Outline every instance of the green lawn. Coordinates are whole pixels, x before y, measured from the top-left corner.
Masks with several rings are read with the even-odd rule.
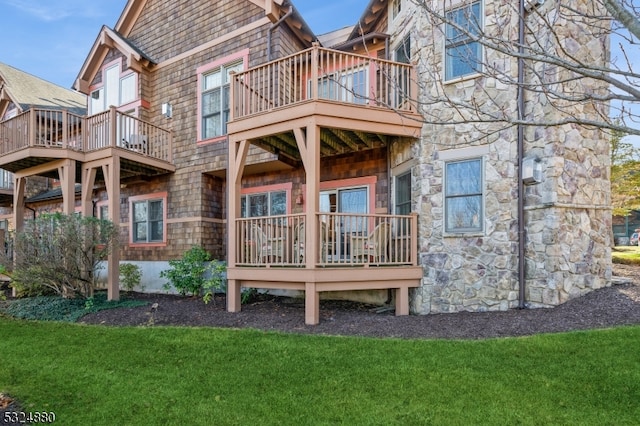
[[[612,251],[612,259],[613,263],[627,264],[632,265],[640,265],[640,246],[615,246]]]
[[[640,405],[640,327],[627,327],[608,330],[478,341],[406,340],[292,335],[254,331],[195,328],[118,328],[51,322],[35,322],[0,318],[0,390],[24,401],[26,411],[54,411],[60,425],[96,425],[355,424],[537,424],[638,424]]]

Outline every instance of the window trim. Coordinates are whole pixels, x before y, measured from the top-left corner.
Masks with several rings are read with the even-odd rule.
[[[447,76],[447,51],[451,48],[448,46],[447,33],[447,25],[446,21],[443,25],[442,62],[442,80],[446,83],[453,83],[470,79],[475,78],[481,74],[480,70],[466,74],[453,76],[449,78]],[[452,12],[466,8],[471,8],[474,4],[479,4],[480,33],[484,30],[485,19],[484,12],[484,0],[476,0],[468,3],[461,3],[444,11],[445,16]],[[481,44],[479,44],[479,53],[477,57],[477,61],[479,65],[478,69],[482,69],[484,60],[484,50]]]
[[[196,68],[197,80],[197,112],[196,116],[197,140],[197,144],[205,144],[226,141],[227,135],[218,136],[211,138],[203,139],[202,118],[202,99],[203,91],[204,75],[212,71],[217,68],[243,60],[242,61],[244,70],[248,69],[249,49],[247,48],[209,63]]]
[[[486,230],[485,221],[486,185],[486,159],[483,154],[482,156],[475,156],[452,158],[447,158],[443,159],[443,183],[442,187],[443,205],[443,217],[442,224],[444,236],[480,235],[484,235]],[[479,194],[467,194],[467,196],[476,195],[480,195],[481,199],[480,206],[479,228],[461,228],[447,229],[448,215],[447,202],[448,198],[453,198],[447,196],[447,164],[468,162],[471,161],[480,161],[480,172],[481,186]]]
[[[129,197],[129,245],[132,247],[163,247],[167,245],[167,213],[168,207],[167,198],[168,192],[159,192]],[[152,241],[144,242],[134,241],[134,219],[133,215],[134,211],[133,204],[143,201],[155,201],[158,200],[162,201],[163,209],[162,213],[163,219],[163,223],[162,227],[163,231],[163,241]]]

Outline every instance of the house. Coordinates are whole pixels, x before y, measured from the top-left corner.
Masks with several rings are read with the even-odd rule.
[[[434,92],[457,96],[491,92],[503,100],[506,109],[516,108],[514,89],[480,77],[450,54],[460,47],[441,41],[427,16],[412,2],[404,0],[370,0],[356,25],[317,37],[290,0],[196,1],[163,2],[148,0],[129,0],[114,28],[102,27],[73,87],[88,97],[88,115],[77,119],[65,111],[41,124],[30,115],[18,124],[13,117],[1,123],[6,129],[27,126],[37,131],[13,135],[0,151],[0,167],[17,174],[15,194],[21,194],[24,179],[33,176],[55,177],[61,184],[64,211],[111,218],[120,228],[123,247],[109,258],[108,297],[118,298],[117,267],[121,259],[141,265],[146,280],[156,281],[160,270],[195,244],[205,247],[216,258],[228,261],[228,310],[239,311],[241,287],[304,292],[307,324],[319,323],[319,295],[369,297],[381,303],[395,303],[396,314],[502,310],[523,306],[553,306],[610,283],[608,143],[602,133],[573,126],[527,129],[520,138],[515,127],[470,138],[477,129],[467,125],[440,126],[425,119],[425,114],[446,116],[454,113],[429,97]],[[496,25],[491,1],[456,2],[449,10],[484,21],[486,29]],[[24,205],[17,197],[11,214],[18,229],[24,219]],[[536,170],[523,186],[518,172],[522,158]],[[534,98],[526,102],[531,114],[555,114]],[[82,185],[79,201],[73,194],[76,183]],[[574,114],[594,112],[585,107]]]
[[[28,127],[24,117],[30,116],[37,121],[47,120],[45,113],[38,112],[47,110],[47,114],[58,114],[64,111],[79,116],[86,115],[86,96],[77,92],[59,86],[0,62],[0,119],[2,123],[0,138],[3,144],[3,154],[12,149],[9,145],[23,129]],[[7,230],[11,215],[9,208],[14,202],[14,174],[7,170],[0,168],[0,205],[7,211],[5,215],[0,215],[0,229]],[[56,188],[58,184],[55,180],[41,177],[33,177],[25,188],[23,197],[31,197]],[[11,129],[7,122],[22,123],[23,127],[18,126]],[[33,116],[29,111],[36,112]]]

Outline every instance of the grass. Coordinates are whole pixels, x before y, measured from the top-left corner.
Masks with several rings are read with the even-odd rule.
[[[640,416],[640,327],[625,327],[607,330],[478,341],[408,340],[292,335],[256,331],[201,328],[116,328],[54,322],[38,322],[0,318],[0,390],[22,400],[25,411],[55,411],[59,424],[74,425],[143,424],[147,425],[326,424],[581,424],[636,424]]]
[[[612,251],[612,259],[613,263],[625,264],[630,265],[636,265],[640,266],[640,246],[616,246]]]

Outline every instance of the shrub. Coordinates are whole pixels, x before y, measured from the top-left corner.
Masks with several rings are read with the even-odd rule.
[[[31,295],[52,293],[71,298],[78,296],[84,298],[91,297],[96,287],[96,279],[95,272],[100,262],[106,259],[113,245],[117,240],[118,231],[110,221],[73,214],[69,215],[55,213],[53,214],[43,214],[32,220],[26,221],[24,228],[15,235],[14,251],[15,263],[3,265],[8,268],[13,267],[12,276],[13,284],[19,295]]]
[[[182,295],[202,295],[205,304],[211,301],[215,292],[224,288],[226,267],[223,262],[214,261],[210,261],[210,255],[203,247],[195,246],[183,254],[182,259],[169,261],[170,269],[161,271],[160,276],[169,280],[169,284],[164,287],[170,288],[172,286]]]
[[[136,286],[140,288],[143,292],[145,287],[140,285],[142,274],[140,267],[137,265],[129,263],[122,263],[119,267],[120,282],[123,288],[128,291],[132,291]]]

